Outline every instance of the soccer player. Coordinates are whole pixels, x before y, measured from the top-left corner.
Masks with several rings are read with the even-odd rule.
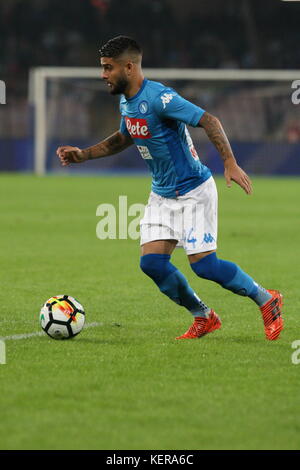
[[[142,49],[136,41],[126,36],[118,36],[108,41],[100,50],[102,77],[112,95],[120,94],[120,108],[121,118],[120,129],[96,145],[83,149],[71,146],[62,146],[57,149],[57,154],[63,166],[92,159],[104,157],[120,152],[135,143],[141,155],[148,165],[152,174],[152,189],[144,216],[140,223],[141,249],[140,267],[144,273],[154,281],[162,293],[178,304],[186,308],[193,315],[193,323],[187,331],[175,339],[190,339],[199,338],[221,327],[220,317],[196,295],[184,276],[170,261],[171,254],[178,244],[184,247],[192,269],[197,276],[213,281],[234,293],[252,299],[260,309],[264,325],[265,335],[268,340],[276,340],[283,328],[282,307],[282,296],[279,291],[266,289],[257,283],[235,263],[218,258],[216,251],[217,245],[217,192],[215,183],[210,171],[199,159],[186,125],[202,128],[217,149],[224,163],[226,184],[229,188],[233,180],[249,195],[252,191],[252,184],[247,174],[238,165],[219,119],[180,96],[175,90],[155,81],[144,79],[142,68]]]

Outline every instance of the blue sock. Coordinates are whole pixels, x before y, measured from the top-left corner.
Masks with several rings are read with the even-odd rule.
[[[260,306],[266,303],[271,297],[271,294],[265,289],[259,285],[237,265],[229,261],[218,259],[215,252],[209,255],[196,262],[191,264],[192,269],[198,276],[215,282],[219,284],[223,287],[239,295],[247,296],[256,302]]]
[[[206,317],[210,311],[210,308],[205,305],[198,297],[188,283],[186,279],[180,271],[175,266],[170,263],[170,255],[164,254],[148,254],[141,257],[140,264],[142,271],[150,277],[156,284],[159,288],[161,292],[168,296],[173,301],[189,310],[194,316],[202,316]]]

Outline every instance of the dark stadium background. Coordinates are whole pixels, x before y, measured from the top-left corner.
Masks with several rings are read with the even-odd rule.
[[[57,0],[8,0],[0,3],[0,79],[6,82],[7,104],[0,106],[0,171],[33,170],[33,114],[28,101],[28,78],[30,68],[37,66],[98,66],[98,47],[111,37],[120,34],[132,35],[141,43],[144,50],[143,67],[216,68],[221,69],[298,69],[300,60],[299,35],[300,3],[277,0],[197,0],[185,0],[184,4],[178,0],[74,0],[70,3]],[[226,129],[240,162],[249,173],[266,174],[300,174],[298,158],[300,147],[300,120],[295,118],[295,107],[290,100],[290,83],[285,83],[289,109],[279,130],[272,107],[264,106],[270,132],[254,138],[231,136],[229,125]],[[107,129],[100,124],[104,134],[86,136],[81,140],[69,142],[52,141],[49,152],[53,153],[57,143],[70,143],[85,146],[99,140],[115,129],[107,122]],[[123,169],[142,171],[146,169],[143,161],[130,149],[122,158]],[[216,174],[223,170],[217,155],[206,144],[202,144],[201,158],[208,154],[208,164]],[[89,168],[114,170],[120,168],[120,156],[93,163]],[[278,163],[270,166],[267,161],[257,163],[257,157],[250,163],[251,157],[258,146],[265,143],[263,138],[268,140],[266,151],[263,146],[262,160],[273,157]],[[118,112],[107,95],[108,115]],[[239,121],[238,108],[234,120]],[[201,145],[194,136],[197,149]],[[249,110],[252,114],[255,122],[255,110]]]

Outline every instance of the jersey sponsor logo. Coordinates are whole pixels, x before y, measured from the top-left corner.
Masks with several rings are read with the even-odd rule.
[[[146,114],[148,110],[149,106],[148,108],[148,104],[147,101],[142,101],[139,105],[139,110],[141,114]]]
[[[138,149],[140,153],[142,158],[145,159],[153,159],[152,155],[150,154],[149,149],[145,146],[137,146]]]
[[[167,104],[173,99],[174,95],[175,94],[169,93],[165,93],[160,97],[161,99],[163,104],[163,108],[165,109]]]
[[[151,137],[151,136],[146,119],[130,118],[126,116],[125,119],[127,129],[132,138],[147,139]]]

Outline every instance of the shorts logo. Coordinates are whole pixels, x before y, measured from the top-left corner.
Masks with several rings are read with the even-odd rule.
[[[186,236],[186,241],[187,243],[191,243],[193,244],[192,248],[195,248],[195,244],[197,240],[194,235],[193,237],[192,234],[194,230],[194,228],[191,228],[189,232],[187,238]]]
[[[169,93],[163,93],[165,94],[161,95],[161,99],[163,104],[163,108],[165,109],[167,104],[173,99],[174,95],[175,94]]]
[[[127,129],[132,138],[146,139],[151,138],[151,135],[149,131],[147,121],[146,119],[130,118],[126,116],[125,119]]]
[[[142,101],[139,105],[139,110],[141,114],[146,114],[148,110],[148,105],[147,101]]]
[[[209,233],[205,233],[203,239],[203,243],[213,243],[211,242],[215,241],[211,234]]]

